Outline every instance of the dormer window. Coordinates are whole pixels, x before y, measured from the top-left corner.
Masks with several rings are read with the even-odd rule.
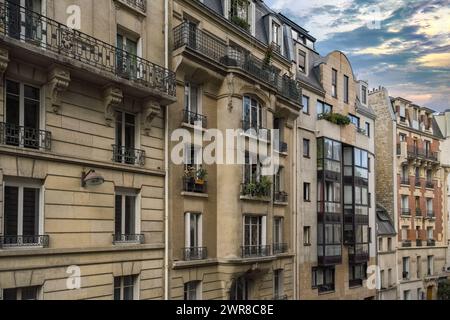
[[[249,20],[249,11],[250,1],[248,0],[231,0],[230,13],[230,21],[234,24],[246,30],[249,30],[250,26],[248,22]]]
[[[278,23],[274,22],[272,24],[272,43],[276,45],[275,46],[277,49],[279,49],[281,44],[280,41],[280,26]]]
[[[367,105],[367,87],[363,85],[361,90],[362,90],[361,100],[362,104]]]
[[[300,50],[298,52],[298,67],[300,72],[305,73],[306,73],[306,53],[304,51]]]

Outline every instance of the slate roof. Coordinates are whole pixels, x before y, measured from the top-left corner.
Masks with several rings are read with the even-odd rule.
[[[394,224],[387,210],[381,206],[377,204],[376,215],[376,228],[377,236],[394,236],[397,234],[395,230]]]

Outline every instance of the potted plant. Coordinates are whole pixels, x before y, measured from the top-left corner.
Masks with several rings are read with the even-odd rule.
[[[269,195],[272,183],[271,179],[270,178],[266,176],[262,176],[259,183],[258,184],[258,188],[257,192],[259,196],[264,197],[268,195]]]
[[[201,168],[197,170],[196,175],[196,184],[201,185],[203,185],[207,176],[207,170],[203,168]]]

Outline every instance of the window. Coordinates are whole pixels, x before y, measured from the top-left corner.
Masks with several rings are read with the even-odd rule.
[[[366,86],[362,86],[361,91],[362,89],[362,104],[366,105],[367,103],[367,88]]]
[[[136,223],[136,194],[132,192],[117,192],[115,198],[115,242],[139,242],[140,240],[137,234],[137,227],[140,223]]]
[[[422,291],[419,287],[417,290],[417,300],[422,300],[422,294],[421,293]]]
[[[274,242],[273,242],[275,247],[283,243],[283,229],[284,219],[280,217],[276,217],[275,219],[274,217],[274,229],[273,234]]]
[[[430,217],[434,217],[433,204],[433,199],[431,198],[427,198],[426,200],[427,212],[427,216]]]
[[[252,287],[252,283],[251,280],[244,276],[241,276],[234,281],[230,291],[230,300],[239,301],[245,300],[249,300],[250,296],[250,292]]]
[[[310,98],[308,96],[304,96],[304,94],[302,98],[303,109],[303,113],[308,114],[310,113]]]
[[[244,235],[243,239],[245,250],[244,255],[266,255],[261,252],[261,247],[266,245],[266,233],[262,231],[265,230],[266,224],[266,217],[260,216],[244,216]]]
[[[304,201],[309,202],[311,201],[311,196],[310,198],[311,192],[310,194],[311,188],[311,187],[310,183],[304,183]]]
[[[409,172],[408,167],[407,165],[403,165],[402,168],[401,172],[401,176],[402,182],[405,182],[409,180]]]
[[[304,51],[300,50],[298,52],[298,67],[300,72],[305,73],[306,73],[306,53]]]
[[[365,132],[368,137],[372,136],[371,135],[371,128],[370,123],[366,122],[365,125]]]
[[[5,136],[1,141],[8,145],[17,146],[34,149],[38,149],[41,147],[46,147],[43,142],[48,143],[41,138],[44,138],[39,130],[40,126],[40,91],[38,88],[14,81],[6,80],[6,113]]]
[[[312,288],[315,289],[319,289],[319,293],[334,291],[335,289],[335,268],[333,267],[329,267],[327,268],[313,268],[312,271]]]
[[[384,251],[383,244],[383,238],[380,237],[378,241],[379,241],[378,245],[378,249],[381,253],[382,252]]]
[[[308,158],[310,158],[310,140],[308,139],[303,139],[303,157]]]
[[[406,142],[407,138],[408,137],[404,134],[399,134],[400,143],[401,142]]]
[[[392,279],[392,269],[388,269],[388,285],[390,288],[393,284]]]
[[[349,77],[345,75],[344,76],[344,101],[345,103],[349,103]]]
[[[321,115],[329,113],[333,113],[332,112],[333,107],[330,105],[318,100],[317,103],[317,114],[319,117],[319,119]]]
[[[141,76],[138,67],[140,63],[138,63],[138,43],[139,39],[133,38],[128,35],[119,32],[117,35],[117,73],[121,76],[130,79],[136,79]]]
[[[424,142],[424,149],[426,156],[430,156],[431,154],[431,142],[426,140]]]
[[[42,41],[43,36],[42,31],[43,24],[38,16],[33,14],[29,13],[31,11],[40,15],[42,11],[42,4],[41,0],[15,0],[7,2],[8,10],[7,8],[8,16],[8,35],[14,38],[27,41],[32,40],[37,41],[35,40]],[[19,6],[24,7],[28,13],[23,13]]]
[[[356,128],[360,128],[360,118],[355,116],[351,114],[349,114],[349,118],[352,124],[355,125]]]
[[[247,96],[244,96],[243,103],[243,129],[246,131],[250,129],[253,129],[257,131],[262,127],[262,107],[259,102],[255,99],[251,98]]]
[[[434,238],[434,231],[433,227],[427,227],[427,239],[429,240],[433,240]]]
[[[284,191],[284,167],[279,167],[274,177],[274,189],[275,195]]]
[[[409,279],[410,275],[410,258],[408,257],[403,257],[402,262],[403,262],[402,265],[403,271],[402,278],[405,280]]]
[[[184,106],[186,115],[185,116],[185,122],[192,125],[196,124],[195,122],[199,120],[198,115],[200,114],[199,105],[199,88],[197,85],[187,82],[185,85],[185,89]]]
[[[244,175],[244,183],[252,183],[260,181],[262,170],[262,165],[258,158],[255,154],[246,152],[245,156]]]
[[[410,213],[409,208],[409,197],[405,195],[402,195],[401,198],[401,202],[402,214],[404,215],[408,215]]]
[[[116,142],[117,152],[115,152],[114,157],[115,162],[127,164],[137,164],[140,160],[136,152],[135,148],[136,128],[136,124],[135,115],[126,112],[120,111],[116,111]]]
[[[405,290],[403,293],[403,300],[411,300],[411,291],[409,290]]]
[[[434,273],[434,256],[428,256],[427,259],[427,274],[428,276],[432,276]]]
[[[201,282],[199,281],[192,281],[184,284],[184,300],[188,301],[189,300],[200,300],[201,290]]]
[[[41,187],[38,183],[31,182],[27,184],[22,183],[6,182],[4,190],[4,245],[19,246],[33,246],[38,245],[45,246],[44,237],[40,226],[43,219],[41,209]]]
[[[231,0],[231,7],[230,16],[233,20],[234,17],[240,18],[246,22],[248,21],[248,14],[249,2],[245,1],[233,0]]]
[[[1,297],[0,300],[10,301],[21,300],[39,300],[39,296],[41,288],[40,286],[33,286],[31,287],[14,288],[10,289],[3,289],[2,295],[0,293],[0,297],[3,295],[3,296],[2,300]],[[0,291],[2,290],[1,288]]]
[[[198,213],[193,213],[189,212],[185,214],[185,244],[186,248],[191,248],[191,249],[195,248],[197,249],[202,247],[202,214]],[[193,258],[195,257],[190,257]]]
[[[426,176],[427,182],[430,182],[428,183],[432,182],[433,178],[433,174],[432,170],[427,170],[426,172]]]
[[[408,228],[407,226],[403,226],[401,230],[401,237],[402,241],[404,241],[408,240]]]
[[[421,256],[417,256],[416,260],[417,274],[417,278],[420,279],[422,274],[422,265]]]
[[[388,238],[388,251],[393,251],[392,242],[392,238]]]
[[[385,289],[386,288],[385,277],[385,270],[381,270],[380,273],[380,285],[381,289]]]
[[[114,300],[138,300],[136,286],[138,276],[124,276],[122,277],[114,277]]]
[[[304,230],[303,238],[304,236],[304,245],[306,246],[310,246],[311,244],[311,227],[309,226],[305,226],[303,232]]]
[[[279,46],[281,44],[280,41],[281,37],[280,36],[280,25],[278,23],[274,22],[272,24],[272,42],[273,42]]]
[[[367,277],[367,265],[365,264],[355,264],[349,266],[349,286],[351,287],[362,286],[363,284],[363,280],[368,278]]]
[[[279,269],[281,270],[275,270],[273,276],[274,282],[273,287],[274,285],[274,296],[275,300],[281,300],[284,294],[284,277],[283,270]]]
[[[336,98],[337,98],[337,70],[333,69],[332,70],[332,96]]]

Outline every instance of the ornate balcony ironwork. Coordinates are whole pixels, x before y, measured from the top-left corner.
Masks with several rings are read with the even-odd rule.
[[[402,208],[401,211],[401,216],[403,216],[407,217],[411,216],[411,209],[407,208]]]
[[[198,29],[190,27],[188,23],[183,23],[173,29],[174,35],[174,50],[178,49],[184,46],[205,56],[225,67],[233,67],[238,68],[258,79],[275,88],[279,94],[300,104],[301,90],[298,86],[296,81],[286,76],[281,76],[279,70],[265,63],[240,47],[233,47],[228,45],[224,42]]]
[[[430,210],[427,211],[427,215],[426,217],[427,219],[432,220],[436,218],[434,211]]]
[[[286,243],[274,243],[273,246],[273,254],[280,254],[287,253],[288,251],[288,244]]]
[[[143,244],[145,240],[145,238],[143,234],[113,234],[113,243],[116,244],[121,244],[132,243]]]
[[[145,0],[119,0],[119,1],[124,3],[135,9],[136,9],[144,13],[146,12],[147,8],[147,1]]]
[[[205,247],[189,247],[183,249],[183,255],[184,261],[203,260],[207,259],[207,248]]]
[[[28,247],[41,247],[45,248],[49,246],[49,235],[20,235],[22,236],[14,235],[12,236],[8,235],[6,236],[0,236],[0,248],[5,248]]]
[[[66,58],[72,59],[113,75],[129,80],[137,84],[160,91],[175,98],[176,92],[176,78],[175,73],[165,68],[84,33],[70,28],[63,24],[6,0],[4,4],[0,6],[0,34],[32,45],[46,51],[55,53]],[[145,1],[137,1],[127,0],[141,7]]]
[[[15,146],[33,149],[38,149],[51,150],[52,135],[51,132],[46,131],[28,127],[18,126],[14,124],[0,122],[0,144]]]
[[[428,247],[432,247],[436,246],[436,240],[432,239],[428,239],[427,241],[427,245]]]
[[[242,254],[242,258],[265,257],[270,256],[271,252],[270,251],[271,247],[267,245],[249,245],[247,246],[242,246],[241,248]]]
[[[132,148],[128,148],[116,145],[112,145],[113,149],[113,156],[112,161],[119,163],[127,164],[144,166],[145,164],[145,160],[146,156],[145,151],[137,149]]]
[[[408,185],[409,187],[410,183],[410,178],[408,177],[401,177],[401,181],[400,181],[402,185]]]
[[[186,110],[184,110],[183,121],[184,123],[192,125],[196,125],[199,123],[201,123],[201,127],[204,128],[208,127],[207,126],[207,117],[203,115],[193,112]]]
[[[430,189],[434,189],[435,187],[435,183],[432,181],[426,181],[426,188]]]
[[[288,201],[288,194],[285,192],[275,192],[274,195],[274,202],[279,203],[287,203]]]
[[[186,192],[195,193],[199,193],[203,194],[207,193],[207,182],[202,180],[198,180],[192,177],[183,177],[183,191]]]
[[[412,241],[410,240],[405,240],[403,241],[402,242],[402,247],[407,248],[412,247]]]
[[[416,239],[416,246],[418,247],[422,247],[423,245],[423,243],[421,239]]]

